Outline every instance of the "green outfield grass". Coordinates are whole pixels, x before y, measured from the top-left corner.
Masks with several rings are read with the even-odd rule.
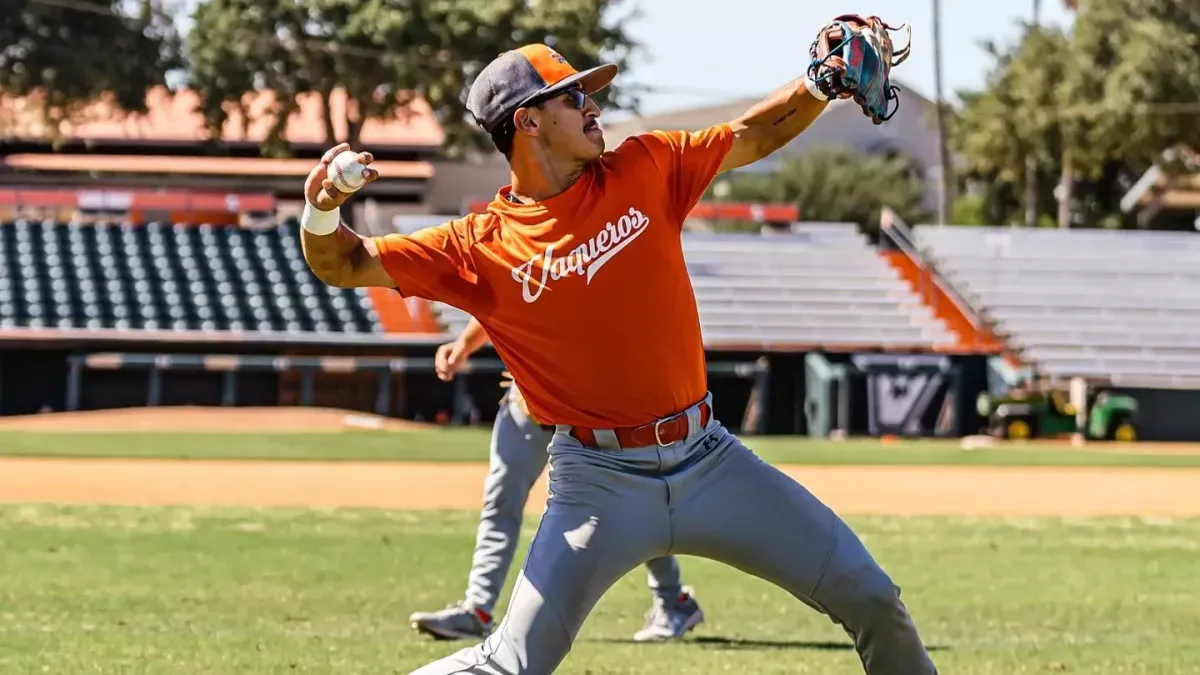
[[[462,646],[419,638],[406,625],[410,611],[440,607],[461,595],[478,513],[24,506],[0,506],[0,673],[248,674],[285,673],[400,674]],[[1200,659],[1200,520],[876,519],[851,520],[900,585],[942,672],[965,675],[1065,672],[1103,675],[1198,672]],[[844,632],[778,589],[717,563],[684,557],[685,582],[693,584],[710,620],[682,645],[637,645],[629,642],[649,604],[642,570],[632,571],[600,602],[561,673],[807,673],[829,675],[862,673]],[[522,550],[537,522],[526,522]]]
[[[488,461],[489,428],[449,429],[396,432],[353,431],[338,433],[266,433],[260,434],[121,432],[48,432],[0,431],[0,456],[134,457],[211,459]],[[751,437],[746,440],[756,452],[772,463],[839,464],[1092,466],[1159,466],[1200,467],[1200,452],[1160,454],[1131,447],[1126,451],[1108,445],[1104,451],[1079,450],[1062,444],[1009,445],[985,450],[961,450],[957,441],[903,441],[886,445],[874,440],[833,441],[792,437]]]

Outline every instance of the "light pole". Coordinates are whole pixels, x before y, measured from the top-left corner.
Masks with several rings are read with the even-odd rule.
[[[942,81],[940,0],[932,0],[933,16],[932,18],[934,57],[935,115],[940,167],[937,218],[938,224],[947,224],[950,211],[951,169],[946,127]]]

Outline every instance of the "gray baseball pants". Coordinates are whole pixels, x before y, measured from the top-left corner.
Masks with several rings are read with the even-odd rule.
[[[591,609],[612,584],[637,565],[658,555],[689,554],[720,561],[779,586],[846,629],[867,675],[937,675],[935,668],[900,597],[900,591],[845,522],[799,483],[760,459],[714,418],[701,429],[697,406],[686,411],[691,427],[687,439],[664,447],[609,449],[582,446],[564,426],[557,429],[549,449],[551,495],[502,622],[486,641],[413,671],[413,675],[547,675],[562,664]]]
[[[548,447],[554,434],[529,418],[518,406],[510,405],[507,395],[501,402],[494,425],[491,440],[489,473],[485,483],[482,508],[466,595],[467,604],[492,614],[515,554],[529,491],[545,469],[548,459]],[[680,569],[674,556],[660,556],[646,562],[649,585],[653,592],[669,600],[678,597],[681,591]]]

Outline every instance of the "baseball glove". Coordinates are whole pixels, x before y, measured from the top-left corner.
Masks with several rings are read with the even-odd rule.
[[[898,88],[891,84],[890,71],[909,57],[911,49],[911,30],[905,23],[898,27],[891,26],[876,16],[865,17],[855,14],[840,15],[822,27],[810,48],[810,63],[807,73],[809,79],[831,100],[837,98],[852,98],[862,109],[865,115],[878,125],[892,117],[899,107]],[[906,33],[906,43],[902,49],[895,50],[889,31],[902,30]]]

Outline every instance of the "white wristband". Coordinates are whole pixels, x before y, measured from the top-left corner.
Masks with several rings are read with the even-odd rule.
[[[311,204],[306,201],[301,220],[301,227],[311,233],[317,235],[329,235],[336,231],[340,224],[340,207],[330,211],[325,211],[314,208]]]
[[[804,79],[805,86],[808,92],[815,98],[822,101],[829,101],[828,97],[823,93],[811,79],[806,76]]]

